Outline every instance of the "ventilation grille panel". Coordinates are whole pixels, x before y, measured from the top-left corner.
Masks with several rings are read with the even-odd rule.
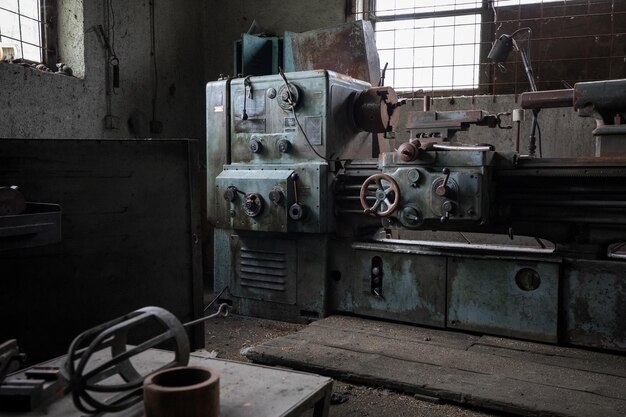
[[[240,249],[239,270],[240,283],[242,286],[277,291],[286,291],[287,269],[287,254],[283,252],[254,250],[243,247]]]

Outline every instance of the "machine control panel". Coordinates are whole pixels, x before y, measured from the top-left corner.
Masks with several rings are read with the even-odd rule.
[[[285,154],[289,154],[294,150],[292,142],[294,139],[294,135],[281,133],[279,134],[252,134],[248,142],[248,146],[250,154],[256,154],[259,156],[272,160],[280,161]]]
[[[421,181],[411,182],[410,177],[415,175],[410,168],[399,169],[398,175],[402,176],[401,191],[404,195],[401,201],[401,206],[405,209],[399,217],[399,222],[403,227],[414,228],[420,224],[413,218],[421,216],[421,220],[426,224],[472,222],[479,224],[484,221],[484,206],[483,201],[484,195],[480,192],[486,187],[483,187],[484,176],[481,169],[476,167],[445,167],[440,170],[435,168],[419,169]],[[406,207],[410,207],[419,213],[411,217],[411,211],[406,211]]]
[[[216,188],[214,198],[216,217],[216,226],[220,228],[231,228],[241,230],[272,232],[294,232],[317,233],[328,228],[327,208],[319,196],[323,179],[326,175],[326,165],[313,163],[293,166],[272,165],[259,166],[233,165],[227,166],[216,179]]]
[[[365,213],[384,219],[385,226],[415,229],[431,227],[440,227],[446,223],[469,223],[482,224],[486,217],[484,200],[486,196],[480,191],[485,189],[484,183],[485,179],[484,170],[480,167],[414,167],[406,166],[387,170],[383,173],[370,176],[363,184],[361,191],[361,203]]]

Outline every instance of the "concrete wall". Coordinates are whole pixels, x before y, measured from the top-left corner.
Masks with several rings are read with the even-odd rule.
[[[593,119],[579,117],[573,109],[569,108],[543,109],[539,115],[539,123],[542,133],[542,157],[570,157],[595,156],[595,143],[591,134],[596,125]],[[494,114],[520,108],[519,96],[513,95],[457,97],[452,99],[444,97],[432,99],[431,110],[439,111],[484,110]],[[517,126],[511,122],[511,117],[502,117],[503,125],[512,125],[513,129],[505,130],[472,125],[467,131],[456,133],[454,141],[470,144],[487,143],[494,145],[497,151],[514,151],[517,134]],[[520,153],[527,155],[532,116],[531,111],[527,110],[525,115],[526,119],[520,124]],[[401,107],[400,126],[405,126],[408,113],[423,110],[423,98],[409,99],[406,106]],[[395,147],[409,139],[408,134],[404,129],[400,129],[393,144]]]
[[[162,121],[164,129],[161,134],[150,133],[152,78],[150,51],[149,1],[131,2],[112,0],[115,14],[115,48],[120,60],[121,86],[111,98],[111,114],[120,118],[119,130],[104,129],[104,118],[107,113],[105,82],[105,53],[94,29],[105,21],[104,1],[59,0],[59,18],[60,59],[73,67],[78,77],[65,77],[5,63],[0,63],[0,137],[30,138],[171,137],[204,138],[204,84],[222,74],[232,74],[233,44],[250,26],[254,20],[267,32],[281,36],[287,30],[299,32],[339,24],[345,21],[344,1],[324,0],[316,2],[297,0],[286,2],[278,0],[263,1],[239,0],[224,2],[193,0],[156,0],[156,37],[158,68],[157,120]],[[594,122],[579,118],[569,109],[544,110],[541,115],[544,156],[574,156],[593,155],[593,144],[590,133]],[[485,96],[449,99],[434,99],[432,110],[484,109],[495,113],[517,107],[515,95]],[[509,131],[474,128],[457,136],[459,141],[492,143],[500,150],[513,150],[516,129]],[[522,151],[526,149],[530,120],[522,124]],[[402,108],[403,113],[421,109],[421,98]],[[135,132],[129,129],[128,120],[135,122]]]
[[[60,59],[75,68],[76,78],[42,72],[12,64],[0,62],[0,137],[31,138],[172,137],[204,138],[203,111],[203,86],[202,21],[204,6],[201,0],[155,0],[156,48],[158,63],[157,120],[163,122],[163,133],[151,134],[148,127],[151,115],[152,87],[150,49],[149,1],[111,0],[115,16],[115,48],[120,61],[120,87],[111,98],[111,114],[120,118],[120,129],[105,130],[104,119],[107,113],[105,82],[106,63],[104,50],[95,32],[98,25],[104,25],[105,12],[102,0],[59,0],[59,21]],[[127,121],[132,117],[139,125],[135,132],[130,132]]]

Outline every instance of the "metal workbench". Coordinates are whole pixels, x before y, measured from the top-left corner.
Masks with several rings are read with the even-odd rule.
[[[208,367],[217,371],[220,375],[220,417],[296,417],[313,408],[313,417],[327,417],[332,389],[332,379],[317,375],[245,363],[207,358],[193,352],[188,365]],[[70,395],[58,399],[31,412],[0,412],[1,417],[78,417],[84,415],[75,408]],[[152,369],[171,360],[171,352],[153,349],[132,360],[138,370]],[[108,417],[139,417],[144,416],[142,401],[123,412],[103,414]],[[63,362],[64,356],[38,365],[40,366],[60,366]],[[20,377],[19,372],[10,377]]]

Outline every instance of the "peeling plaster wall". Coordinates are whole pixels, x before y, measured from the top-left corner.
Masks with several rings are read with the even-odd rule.
[[[149,1],[112,0],[115,17],[115,48],[120,61],[120,87],[112,97],[111,114],[120,118],[120,129],[107,131],[104,127],[104,118],[107,113],[105,86],[105,52],[96,35],[95,28],[104,24],[104,9],[102,1],[59,0],[59,54],[61,59],[73,67],[78,77],[67,77],[38,71],[7,63],[0,63],[0,137],[27,138],[96,138],[157,137],[170,138],[181,137],[204,138],[204,91],[202,41],[202,23],[204,4],[201,0],[155,0],[156,41],[158,65],[157,120],[163,122],[163,133],[151,134],[148,127],[152,111],[152,69],[150,53]],[[127,122],[132,116],[139,124],[139,134],[130,133]]]

